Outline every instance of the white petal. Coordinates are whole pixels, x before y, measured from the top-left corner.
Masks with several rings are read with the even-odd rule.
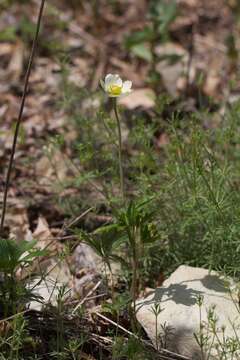
[[[121,87],[122,85],[122,81],[119,75],[117,74],[108,74],[105,78],[105,88],[106,92],[108,90],[110,86],[116,85]]]
[[[122,93],[129,93],[131,92],[132,82],[130,81],[125,81],[124,83],[123,81],[122,89]]]
[[[100,78],[100,83],[101,87],[105,90],[105,82],[101,79]]]
[[[113,75],[111,74],[107,74],[105,77],[105,83],[107,83],[112,79]]]

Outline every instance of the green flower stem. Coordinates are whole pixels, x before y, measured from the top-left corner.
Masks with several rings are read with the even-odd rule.
[[[139,261],[138,263],[139,256],[140,254],[138,250],[138,246],[140,243],[140,229],[136,227],[134,230],[132,241],[133,247],[132,252],[133,250],[133,258],[132,265],[133,271],[132,280],[131,291],[133,303],[133,306],[134,314],[136,314],[136,302],[139,290]]]
[[[132,279],[131,294],[133,302],[133,305],[134,317],[136,313],[136,307],[137,289],[137,275],[138,271],[137,266],[136,251],[134,250],[132,265],[133,271]]]
[[[122,152],[122,138],[120,121],[118,113],[117,104],[117,98],[113,98],[113,103],[114,111],[117,123],[118,133],[118,143],[119,141],[118,147],[119,165],[120,187],[121,189],[122,198],[124,199],[124,180],[123,171]]]

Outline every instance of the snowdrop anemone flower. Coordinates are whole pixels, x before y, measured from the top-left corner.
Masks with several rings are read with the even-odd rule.
[[[131,81],[123,81],[118,74],[107,74],[104,81],[100,79],[100,83],[103,89],[108,95],[112,99],[113,107],[116,119],[118,134],[118,148],[119,168],[119,172],[120,188],[123,201],[124,199],[124,176],[123,172],[122,149],[122,142],[121,125],[117,105],[117,98],[131,93],[132,83]]]
[[[104,81],[102,79],[100,82],[102,87],[109,97],[119,97],[124,95],[128,95],[132,90],[132,82],[130,81],[124,81],[124,83],[118,74],[107,74]]]

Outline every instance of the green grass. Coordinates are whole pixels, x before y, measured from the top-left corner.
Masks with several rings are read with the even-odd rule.
[[[186,113],[179,115],[177,111],[170,113],[167,117],[162,114],[169,112],[168,102],[160,98],[157,105],[155,118],[150,119],[143,114],[130,114],[121,109],[122,127],[127,135],[123,151],[123,163],[128,201],[132,199],[145,199],[151,196],[157,204],[154,222],[156,222],[159,236],[157,241],[141,261],[148,266],[144,271],[146,278],[144,283],[152,282],[152,274],[161,271],[169,273],[182,263],[186,264],[221,270],[231,275],[239,275],[240,267],[239,244],[238,239],[240,226],[239,217],[240,209],[239,182],[240,158],[239,141],[239,128],[240,124],[239,111],[240,104],[236,103],[227,109],[225,115],[221,116],[216,112],[199,111],[193,114]],[[75,157],[71,160],[82,169],[72,182],[65,185],[82,188],[89,187],[96,181],[98,186],[105,195],[105,201],[102,197],[93,201],[97,209],[106,208],[110,211],[119,202],[118,193],[118,176],[116,143],[117,137],[113,118],[101,108],[97,111],[88,110],[88,114],[84,115],[78,111],[79,105],[93,96],[99,98],[99,93],[90,96],[86,93],[82,93],[67,85],[64,100],[64,107],[69,113],[69,120],[75,124],[79,137],[73,146]],[[154,138],[160,128],[167,134],[168,143],[159,150],[154,145]],[[84,205],[80,196],[79,200],[75,197],[75,202]]]
[[[177,266],[183,263],[191,265],[223,270],[232,275],[239,275],[240,266],[239,257],[239,210],[240,206],[239,189],[239,160],[238,140],[239,126],[239,104],[235,104],[227,113],[217,126],[213,123],[214,115],[198,114],[198,119],[183,119],[181,127],[176,128],[176,124],[170,127],[169,137],[170,142],[166,149],[166,157],[161,178],[161,188],[159,194],[159,220],[161,228],[168,240],[168,251],[166,255],[167,261]],[[213,128],[206,129],[203,125],[204,116],[208,117],[208,126]]]

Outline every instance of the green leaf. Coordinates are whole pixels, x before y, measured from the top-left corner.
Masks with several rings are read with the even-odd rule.
[[[115,256],[113,252],[117,250],[121,243],[126,240],[123,237],[123,231],[121,227],[117,224],[109,224],[100,228],[96,230],[91,234],[85,233],[87,232],[82,231],[78,234],[81,240],[89,245],[96,253],[98,255],[106,262],[107,262]]]
[[[167,61],[169,65],[174,65],[180,61],[183,57],[183,55],[173,54],[165,54],[167,55],[162,55],[158,56],[159,61],[163,61],[165,60]]]
[[[143,43],[139,44],[138,44],[131,47],[131,52],[136,56],[146,61],[151,62],[153,57],[150,49],[147,44]]]
[[[18,243],[12,239],[0,239],[0,271],[7,273],[13,273],[18,266],[26,264],[32,261],[37,257],[45,255],[46,251],[39,250],[34,248],[37,241],[35,240],[29,242],[27,241],[23,241]]]
[[[5,273],[12,273],[18,264],[18,261],[21,254],[20,248],[16,242],[10,239],[0,239],[0,271],[1,271]]]
[[[170,1],[172,2],[165,1],[159,0],[161,1],[153,1],[150,10],[150,14],[152,21],[156,23],[159,34],[160,35],[165,35],[170,25],[175,19],[177,15],[177,6],[176,1]]]
[[[143,30],[134,32],[125,39],[125,46],[127,49],[131,49],[134,46],[142,43],[149,42],[151,41],[154,35],[151,27],[145,27]]]
[[[10,27],[6,27],[5,29],[0,31],[0,41],[15,41],[16,39],[16,28],[13,26],[8,26]]]

